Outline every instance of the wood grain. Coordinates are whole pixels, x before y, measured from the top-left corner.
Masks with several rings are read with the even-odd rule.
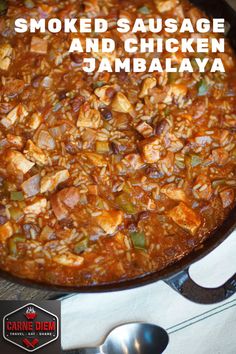
[[[231,7],[233,7],[236,11],[236,0],[227,0],[227,1]]]
[[[62,296],[66,294],[61,294],[57,292],[50,291],[44,290],[40,290],[33,288],[20,285],[7,281],[3,279],[0,279],[0,300],[45,300],[54,299]]]

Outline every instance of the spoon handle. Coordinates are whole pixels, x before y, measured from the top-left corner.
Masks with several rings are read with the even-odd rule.
[[[72,350],[63,351],[64,354],[104,354],[104,353],[101,348],[102,347],[97,347],[95,348],[84,348]]]

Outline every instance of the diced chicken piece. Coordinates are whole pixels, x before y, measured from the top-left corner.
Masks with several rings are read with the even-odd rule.
[[[153,128],[150,125],[145,122],[141,122],[136,128],[137,131],[146,138],[150,136],[150,134],[151,136],[153,132]]]
[[[31,41],[31,45],[30,50],[32,53],[41,54],[47,54],[48,46],[47,40],[44,39],[36,36],[33,36]]]
[[[116,230],[118,226],[122,223],[123,219],[123,212],[121,211],[111,210],[109,211],[103,211],[102,214],[96,217],[97,224],[108,234],[113,234]]]
[[[16,148],[21,149],[23,146],[23,138],[20,136],[15,135],[11,134],[7,134],[7,139],[9,143],[10,144],[15,146]]]
[[[52,208],[58,220],[61,220],[65,218],[69,215],[69,210],[66,208],[68,207],[72,209],[77,205],[80,199],[80,196],[79,189],[75,187],[69,187],[71,188],[66,188],[60,191],[52,196],[51,201]]]
[[[192,8],[188,11],[188,15],[191,20],[192,24],[195,25],[196,25],[197,21],[202,18],[202,14],[200,10],[198,8],[194,7]]]
[[[30,160],[34,162],[39,165],[45,165],[47,162],[47,157],[43,150],[38,147],[30,140],[28,140],[26,145],[26,149],[24,152],[25,156]]]
[[[93,17],[97,16],[100,11],[100,8],[98,0],[90,0],[88,1],[84,1],[84,6],[86,14],[87,12],[92,13]]]
[[[162,173],[168,175],[166,176],[171,176],[173,172],[174,168],[174,153],[170,151],[168,151],[165,157],[158,162],[158,166],[160,170]]]
[[[171,54],[171,58],[173,63],[176,64],[181,64],[182,61],[184,57],[184,54],[179,50],[178,52],[174,53]]]
[[[11,55],[12,54],[12,50],[13,50],[11,46],[9,44],[5,43],[5,44],[0,45],[0,60],[6,57]]]
[[[36,175],[31,177],[24,182],[23,183],[21,186],[22,189],[24,193],[27,197],[31,197],[37,195],[40,191],[40,175],[38,174]]]
[[[49,150],[54,150],[56,146],[54,138],[53,138],[49,132],[45,130],[41,130],[39,133],[37,140],[37,144],[39,148]]]
[[[92,195],[96,195],[97,197],[98,193],[98,186],[96,185],[90,185],[86,188],[88,188],[88,193]]]
[[[14,231],[11,223],[9,222],[5,223],[4,225],[0,225],[0,241],[3,242],[4,242],[13,235]]]
[[[50,226],[46,225],[42,230],[41,234],[40,232],[39,240],[43,242],[49,242],[55,239],[56,237],[55,232]]]
[[[214,162],[220,166],[221,166],[225,165],[228,161],[229,159],[229,155],[228,151],[227,151],[223,148],[218,148],[212,151],[212,155]]]
[[[224,66],[227,70],[231,70],[235,68],[235,61],[232,55],[230,55],[227,53],[219,53],[218,55],[221,59],[223,62]]]
[[[115,92],[115,90],[114,86],[110,85],[104,85],[104,86],[96,88],[94,92],[99,99],[100,97],[100,101],[107,105],[109,105],[111,102],[111,95],[108,93],[112,92],[111,93]]]
[[[129,100],[128,99],[123,93],[119,92],[118,92],[113,100],[112,105],[112,109],[117,112],[124,113],[129,113],[133,111],[133,108]]]
[[[70,187],[62,190],[58,193],[60,197],[64,204],[70,208],[74,208],[78,203],[80,199],[80,193],[78,188],[74,187]]]
[[[10,59],[12,52],[12,47],[8,44],[4,44],[0,45],[0,69],[3,70],[8,70],[9,67],[11,62],[11,57]]]
[[[143,84],[142,82],[142,86],[139,96],[139,98],[143,98],[149,94],[149,90],[155,87],[157,83],[157,80],[154,78],[150,78],[152,77],[144,79]]]
[[[53,261],[60,265],[70,267],[78,267],[82,265],[84,261],[84,258],[80,256],[73,254],[70,252],[65,253],[67,254],[58,255],[54,257],[53,256]]]
[[[182,84],[172,84],[171,86],[171,90],[172,94],[176,100],[180,97],[186,96],[187,92],[187,86]]]
[[[14,125],[16,121],[22,119],[28,115],[28,113],[24,106],[20,103],[12,110],[8,113],[6,117],[1,120],[1,124],[6,128],[8,129],[9,128],[13,125]]]
[[[173,134],[169,133],[170,134],[166,134],[165,138],[164,136],[165,146],[169,151],[176,152],[181,151],[184,146],[183,142]]]
[[[5,57],[7,58],[2,58],[4,59],[0,60],[0,69],[6,71],[7,71],[11,63],[11,59],[9,57]]]
[[[178,103],[180,103],[180,102],[187,94],[188,89],[186,85],[180,84],[171,84],[168,92],[166,97],[163,102],[167,104],[170,104],[174,101],[173,100]]]
[[[183,20],[185,16],[184,13],[183,5],[181,3],[180,5],[176,7],[174,11],[175,15],[178,19]]]
[[[205,200],[210,200],[211,197],[213,192],[210,179],[207,176],[203,175],[199,175],[196,179],[193,188],[193,193],[195,197],[195,198]]]
[[[85,104],[83,105],[82,105],[80,109],[78,118],[77,122],[77,126],[79,127],[92,128],[96,129],[100,127],[101,123],[101,116],[99,111],[95,109],[87,109],[87,105]]]
[[[157,162],[160,158],[161,146],[161,142],[159,138],[158,137],[154,137],[152,138],[146,139],[140,142],[140,147],[144,161],[148,163],[153,163]]]
[[[44,15],[47,19],[50,16],[51,17],[54,10],[54,7],[49,5],[45,3],[43,3],[41,2],[39,6],[39,12],[44,14]],[[58,13],[59,14],[62,16],[63,13],[64,15],[64,11],[63,10]]]
[[[185,193],[183,189],[176,187],[177,186],[173,183],[166,185],[161,188],[161,192],[167,196],[167,197],[176,201],[178,201],[187,202],[187,198]]]
[[[221,201],[222,199],[223,208],[227,208],[228,207],[234,202],[235,194],[233,189],[227,189],[220,192]]]
[[[159,0],[155,0],[155,2],[157,9],[160,13],[164,13],[165,12],[170,11],[178,4],[177,0],[165,0],[161,1]]]
[[[6,155],[6,160],[13,169],[20,171],[22,171],[23,174],[27,173],[35,164],[27,159],[25,157],[23,154],[17,151],[13,150],[8,150],[7,154]]]
[[[30,129],[35,130],[40,126],[42,119],[39,113],[34,113],[29,119],[27,123],[27,124]]]
[[[182,201],[180,204],[171,210],[170,210],[168,214],[171,219],[178,225],[185,230],[189,232],[193,235],[194,235],[200,226],[201,224],[201,219],[199,215],[194,211],[190,208],[186,206]]]
[[[61,199],[59,193],[55,194],[54,194],[51,199],[51,204],[53,211],[55,215],[58,220],[62,220],[69,216],[69,211],[66,206]]]
[[[40,192],[42,193],[49,192],[47,191],[51,192],[56,189],[56,188],[60,183],[65,182],[68,178],[69,180],[70,175],[68,171],[69,170],[62,170],[60,171],[56,171],[58,172],[48,174],[41,179]]]
[[[138,154],[128,154],[130,155],[126,155],[123,161],[123,162],[128,164],[132,169],[137,170],[141,169],[145,164],[140,155]]]
[[[38,215],[46,211],[47,205],[47,199],[45,198],[38,198],[34,200],[32,204],[29,205],[24,208],[24,213],[27,214],[33,214]]]
[[[24,80],[16,79],[8,79],[5,83],[4,88],[4,92],[7,96],[11,98],[16,96],[22,93],[24,89],[25,85],[25,84]]]
[[[95,153],[90,152],[86,153],[86,156],[92,163],[93,164],[98,167],[102,167],[107,165],[107,162],[104,156],[101,155],[96,153]]]

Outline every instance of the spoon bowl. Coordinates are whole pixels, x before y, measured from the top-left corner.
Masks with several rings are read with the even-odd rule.
[[[117,327],[110,332],[105,341],[102,347],[104,353],[108,354],[112,353],[113,354],[156,354],[163,353],[167,346],[169,341],[168,333],[162,328],[158,326],[150,324],[140,323],[130,323]]]
[[[119,326],[113,329],[107,336],[103,344],[96,348],[86,348],[64,352],[67,354],[159,354],[163,353],[167,346],[169,342],[169,337],[166,331],[162,328],[158,326],[152,324],[144,323],[128,323]]]

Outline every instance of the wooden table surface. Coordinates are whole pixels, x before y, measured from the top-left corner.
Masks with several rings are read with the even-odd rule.
[[[40,290],[32,287],[24,286],[18,284],[2,279],[0,279],[0,300],[46,300],[55,299],[66,295],[68,294],[45,290]]]
[[[236,11],[236,0],[227,0],[227,1]]]

